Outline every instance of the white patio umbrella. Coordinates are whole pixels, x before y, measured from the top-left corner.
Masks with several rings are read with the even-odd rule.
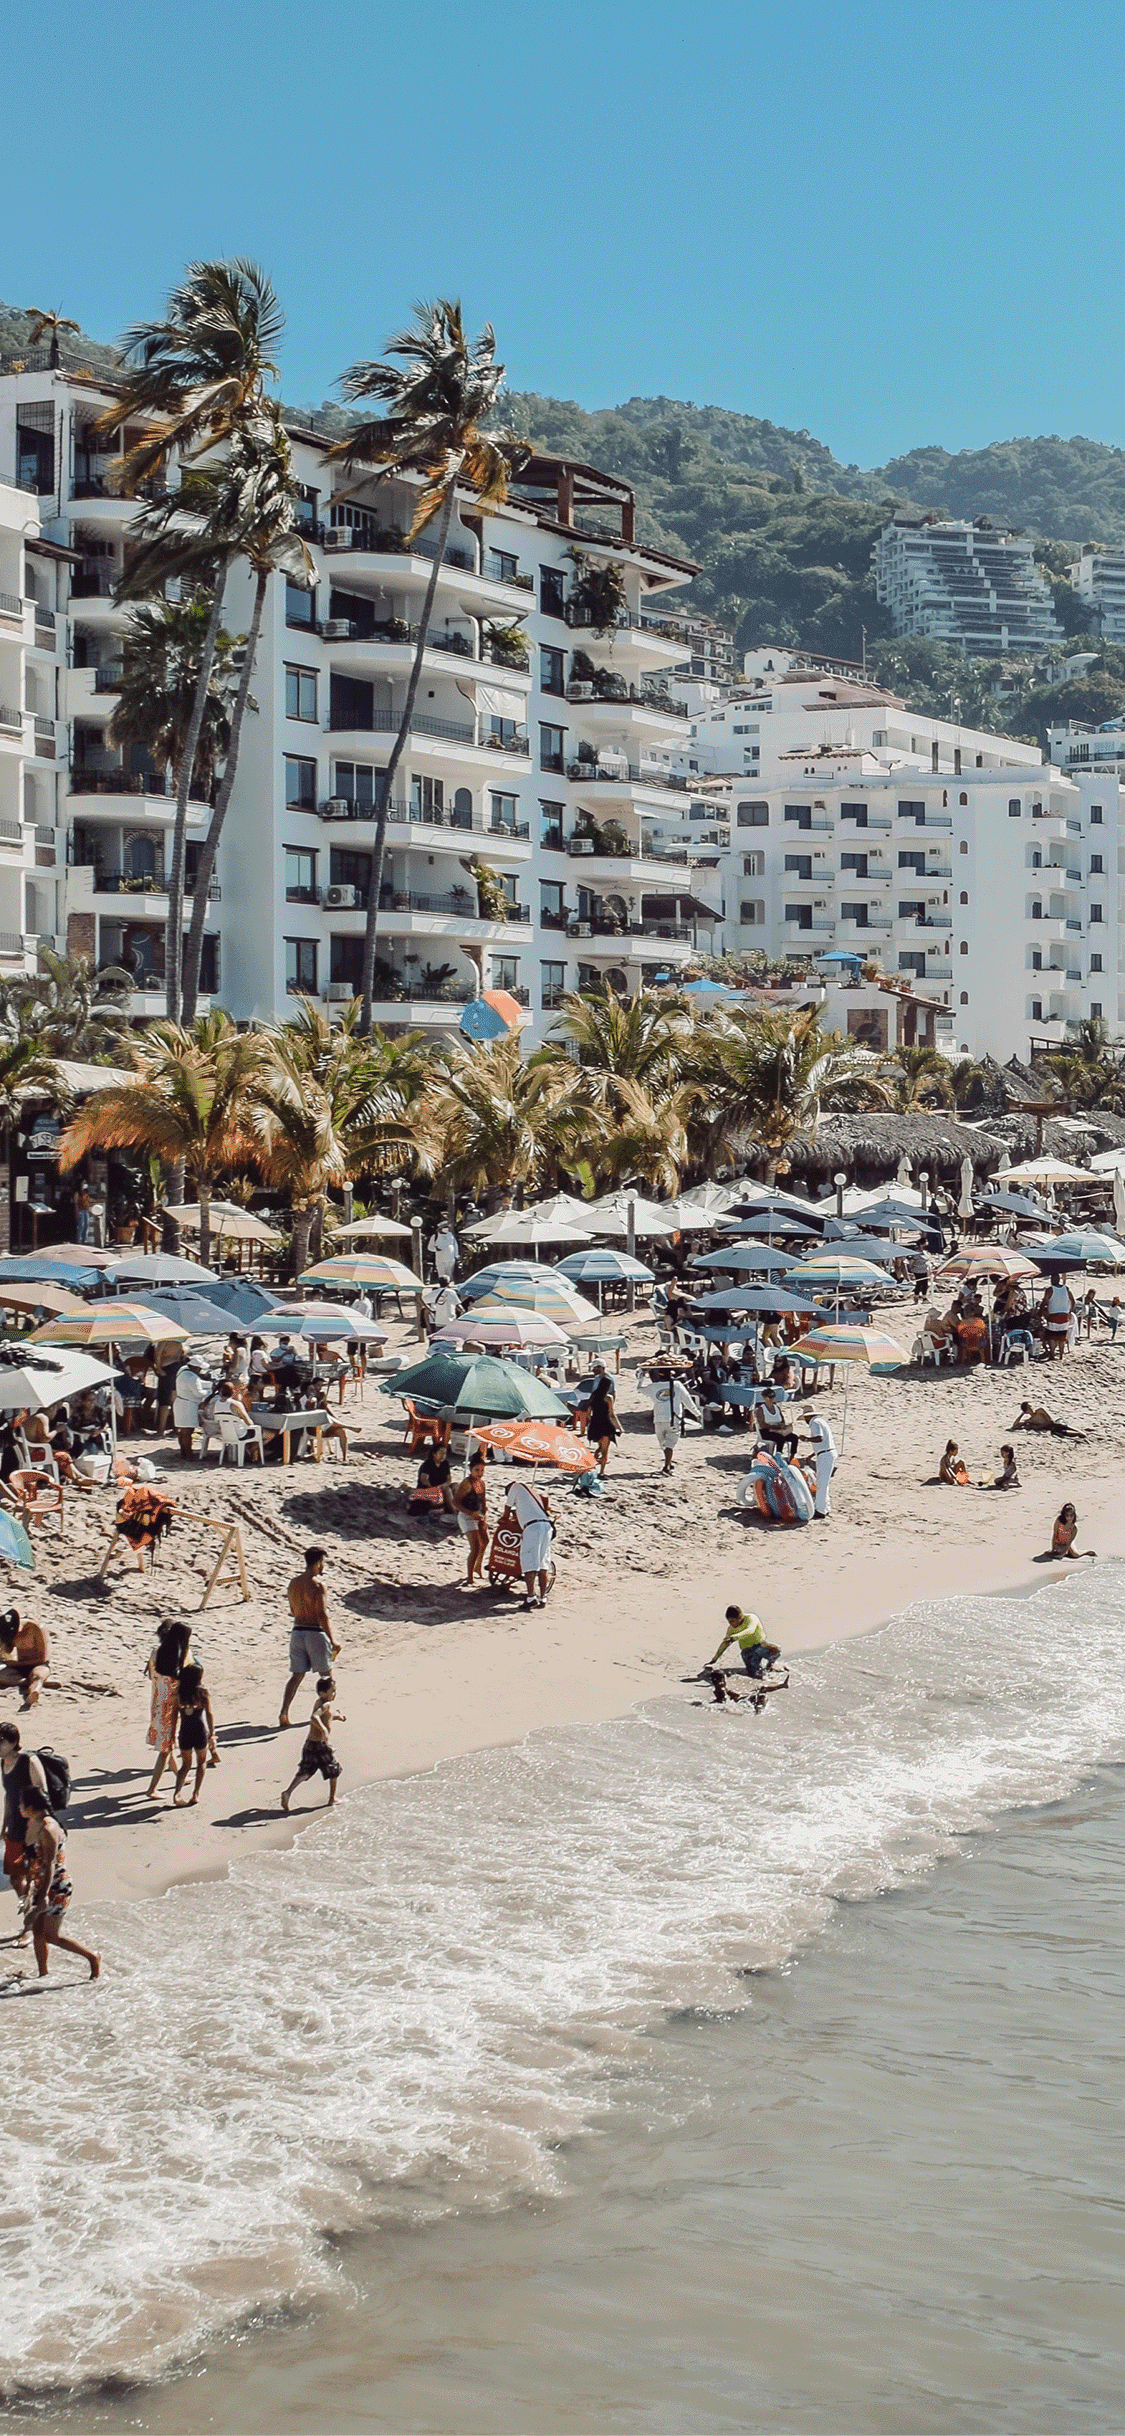
[[[533,1209],[506,1211],[467,1230],[476,1241],[499,1245],[514,1244],[562,1243],[569,1245],[587,1244],[591,1239],[590,1229],[575,1226],[562,1218],[543,1217]]]
[[[971,1221],[974,1214],[973,1194],[974,1190],[974,1170],[972,1160],[966,1155],[962,1160],[960,1173],[961,1189],[958,1215],[965,1221]]]
[[[1119,1232],[1125,1229],[1125,1175],[1119,1166],[1113,1172],[1113,1198],[1115,1221]]]
[[[659,1205],[663,1216],[670,1227],[679,1232],[722,1232],[727,1222],[725,1213],[714,1209],[708,1209],[690,1203],[682,1196],[675,1200]]]
[[[409,1226],[389,1217],[374,1214],[358,1220],[332,1228],[332,1241],[361,1241],[366,1238],[390,1237],[410,1238],[412,1230]]]
[[[592,1236],[627,1236],[630,1230],[630,1210],[632,1214],[632,1231],[637,1236],[662,1236],[675,1231],[675,1224],[669,1222],[664,1208],[639,1195],[621,1192],[586,1205],[584,1222]]]
[[[13,1364],[0,1365],[0,1411],[46,1410],[94,1386],[111,1382],[114,1376],[113,1367],[81,1351],[37,1346],[29,1357]]]

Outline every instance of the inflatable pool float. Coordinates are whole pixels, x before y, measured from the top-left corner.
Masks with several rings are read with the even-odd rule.
[[[797,1465],[783,1460],[763,1450],[755,1458],[740,1490],[741,1501],[755,1503],[766,1519],[787,1525],[806,1524],[814,1517],[814,1498],[804,1474]]]

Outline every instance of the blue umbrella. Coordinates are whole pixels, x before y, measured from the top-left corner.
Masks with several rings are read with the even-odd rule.
[[[178,1323],[196,1337],[226,1336],[238,1329],[238,1321],[231,1311],[194,1289],[171,1288],[133,1295],[131,1299]]]
[[[596,1248],[572,1254],[558,1263],[558,1271],[576,1283],[632,1282],[654,1282],[654,1271],[632,1256],[609,1248]]]
[[[208,1277],[201,1289],[189,1286],[184,1289],[188,1294],[204,1291],[208,1303],[226,1311],[230,1328],[258,1327],[262,1323],[269,1323],[283,1307],[277,1294],[252,1281]]]
[[[491,1262],[463,1282],[458,1283],[457,1291],[463,1303],[474,1300],[488,1292],[503,1294],[505,1289],[516,1284],[532,1284],[537,1280],[553,1280],[556,1272],[550,1265],[533,1261]]]
[[[716,1312],[731,1316],[742,1313],[775,1315],[793,1312],[822,1316],[819,1306],[807,1297],[781,1286],[777,1287],[742,1288],[709,1294],[700,1298],[696,1307],[703,1312]]]
[[[499,1010],[482,997],[478,997],[465,1006],[460,1018],[459,1029],[464,1036],[477,1042],[491,1041],[507,1034],[510,1027]]]
[[[778,1274],[794,1266],[794,1254],[766,1244],[731,1242],[728,1246],[694,1257],[688,1265],[693,1269],[738,1275],[759,1272]]]
[[[0,1279],[12,1282],[48,1282],[71,1286],[78,1290],[98,1282],[100,1274],[99,1268],[68,1260],[64,1262],[53,1260],[48,1251],[43,1254],[7,1257],[0,1262]]]
[[[0,1509],[0,1555],[25,1570],[33,1569],[35,1562],[34,1552],[28,1532],[18,1517],[6,1510]]]

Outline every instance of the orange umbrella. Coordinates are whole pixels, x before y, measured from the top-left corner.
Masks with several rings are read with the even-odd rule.
[[[472,1436],[483,1444],[496,1446],[525,1461],[547,1464],[576,1474],[594,1469],[597,1461],[596,1451],[588,1442],[557,1424],[533,1419],[495,1420],[472,1429]]]

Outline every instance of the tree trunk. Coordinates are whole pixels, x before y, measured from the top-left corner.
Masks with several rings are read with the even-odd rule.
[[[169,1170],[164,1197],[166,1211],[184,1204],[185,1164],[180,1160],[173,1163]],[[163,1250],[173,1257],[179,1257],[182,1250],[181,1222],[167,1214],[164,1219],[162,1245]]]
[[[242,727],[258,645],[270,570],[265,568],[257,573],[251,622],[246,641],[243,665],[231,718],[230,742],[222,777],[197,865],[190,923],[183,957],[182,1020],[186,1026],[195,1021],[209,885],[214,868],[218,847],[237,773]]]
[[[207,1268],[210,1264],[211,1236],[210,1225],[210,1214],[211,1194],[209,1184],[200,1177],[198,1186],[200,1210],[200,1249],[199,1254],[201,1265]]]
[[[436,591],[451,520],[455,487],[451,478],[440,513],[435,558],[426,591],[402,720],[383,779],[372,859],[363,949],[359,1035],[366,1038],[371,1032],[377,921],[386,848],[386,832],[395,777],[409,734]]]
[[[225,584],[231,561],[228,556],[217,569],[207,631],[203,647],[190,723],[185,738],[178,775],[169,890],[169,910],[165,942],[165,985],[167,1014],[172,1021],[181,1021],[183,940],[182,935],[187,814],[196,756],[204,718],[216,644],[221,622]]]
[[[309,1255],[309,1243],[312,1221],[312,1208],[307,1206],[293,1210],[292,1258],[294,1279],[298,1279],[310,1264]]]

